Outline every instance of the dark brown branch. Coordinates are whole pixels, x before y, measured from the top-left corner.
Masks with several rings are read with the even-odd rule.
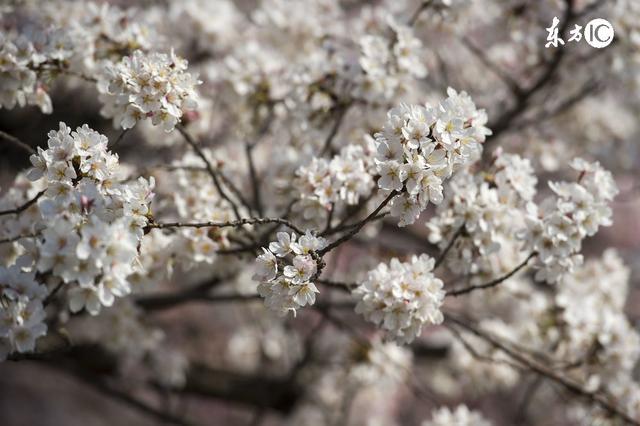
[[[333,242],[323,249],[317,252],[321,256],[322,256],[355,236],[366,224],[374,220],[374,219],[378,214],[399,192],[394,190],[386,197],[378,207],[365,218],[353,226],[353,228],[347,233],[338,239]]]
[[[221,284],[232,277],[216,277],[194,286],[191,288],[172,293],[160,294],[154,294],[138,296],[135,301],[137,305],[144,309],[149,311],[167,309],[197,299],[206,295],[213,288]]]
[[[32,147],[26,143],[22,141],[16,137],[5,132],[0,130],[0,138],[5,140],[10,143],[17,148],[22,150],[30,154],[36,154],[36,150]]]
[[[519,96],[521,95],[523,91],[519,84],[508,74],[486,56],[484,52],[480,49],[470,40],[464,35],[461,40],[462,42],[478,59],[481,62],[491,71],[504,82],[504,83],[511,91],[514,95]]]
[[[292,410],[296,403],[303,394],[302,390],[296,382],[285,378],[278,378],[256,375],[248,375],[216,369],[199,364],[192,364],[189,369],[185,386],[181,389],[175,389],[179,392],[211,398],[217,398],[257,407],[268,408],[286,413]]]
[[[263,214],[263,210],[261,197],[260,192],[260,183],[258,178],[254,160],[253,159],[253,154],[252,156],[254,145],[247,143],[245,146],[245,152],[248,166],[250,174],[250,178],[252,186],[253,194],[253,201],[257,211],[260,216],[264,215]]]
[[[604,86],[596,81],[590,80],[582,86],[580,90],[566,98],[553,108],[541,111],[533,117],[519,121],[517,125],[519,130],[534,125],[539,124],[557,115],[557,114],[565,112],[586,98],[600,90]]]
[[[434,265],[434,269],[438,268],[438,267],[445,259],[448,253],[451,249],[455,243],[458,238],[462,235],[465,230],[465,223],[463,223],[454,234],[449,242],[445,248],[436,260]]]
[[[46,297],[43,301],[43,303],[42,303],[44,307],[48,306],[49,304],[64,285],[64,281],[61,280]]]
[[[41,196],[45,193],[45,189],[41,191],[34,197],[23,204],[13,209],[11,209],[0,211],[0,216],[14,214],[19,214],[26,210],[31,206],[36,203]]]
[[[0,244],[12,243],[13,242],[26,238],[33,238],[37,236],[36,234],[28,234],[24,235],[20,235],[13,237],[8,238],[0,240]]]
[[[447,291],[446,296],[452,296],[456,297],[465,294],[469,293],[476,290],[483,289],[491,288],[496,286],[510,278],[527,265],[530,260],[538,254],[533,252],[522,262],[511,271],[508,273],[500,277],[483,284],[473,285],[463,288],[457,290]]]
[[[127,128],[122,131],[114,142],[110,147],[108,148],[112,150],[116,148],[124,138],[124,136],[128,133],[131,128]]]
[[[237,205],[226,193],[223,189],[217,174],[211,163],[197,143],[185,129],[182,125],[178,124],[176,127],[186,141],[205,164],[207,171],[211,177],[220,196],[230,204],[236,218],[237,219],[241,218]]]
[[[328,235],[348,230],[353,228],[357,226],[359,226],[359,222],[357,223],[346,225],[339,225],[334,228],[333,228],[322,234],[320,235]],[[378,214],[372,218],[371,218],[370,222],[376,221],[377,220],[382,219],[387,216],[390,212],[384,212]]]
[[[349,206],[345,215],[338,224],[337,226],[328,229],[322,232],[321,235],[324,236],[332,234],[347,229],[354,224],[346,225],[349,220],[363,209],[364,209],[368,202],[376,195],[377,191],[377,186],[363,199],[355,206]]]
[[[177,306],[181,306],[187,303],[214,303],[237,302],[247,302],[260,300],[259,294],[224,294],[220,295],[177,293],[179,294],[173,294],[153,296],[148,296],[137,300],[136,302],[139,306],[148,311],[153,311],[166,309]]]
[[[505,365],[516,370],[527,370],[521,365],[508,360],[492,358],[491,356],[481,354],[474,348],[472,344],[467,341],[459,330],[455,327],[449,324],[444,324],[452,333],[454,337],[460,342],[467,352],[468,351],[472,357],[481,362],[495,364]]]
[[[217,228],[234,227],[240,227],[244,225],[263,224],[277,223],[288,227],[300,235],[304,235],[305,232],[300,229],[287,220],[280,218],[244,218],[238,220],[226,222],[196,222],[192,223],[186,222],[150,223],[147,227],[150,229],[155,228],[160,229],[185,227],[192,228],[196,228],[213,227]]]
[[[221,180],[229,189],[233,194],[248,211],[251,212],[255,209],[253,207],[242,194],[242,193],[235,184],[220,171],[219,174]]]
[[[329,133],[326,138],[322,148],[320,152],[319,156],[323,156],[327,153],[332,151],[332,143],[339,130],[344,119],[348,111],[353,104],[352,103],[348,103],[343,105],[339,105],[336,110],[334,122]]]
[[[155,407],[125,392],[115,388],[109,385],[103,380],[98,377],[92,376],[86,376],[80,373],[72,373],[74,377],[80,380],[84,383],[94,388],[104,395],[109,397],[141,412],[165,424],[188,426],[194,424],[183,418],[175,416],[170,413]]]
[[[357,284],[355,283],[338,282],[336,281],[325,279],[317,279],[316,282],[332,288],[335,288],[346,292],[350,292],[353,288],[357,287]]]
[[[210,367],[196,362],[190,362],[186,375],[186,382],[184,387],[171,389],[173,392],[194,395],[207,398],[214,398],[250,406],[261,407],[287,413],[293,408],[303,393],[297,382],[291,381],[289,377],[281,378],[257,374],[235,373]],[[49,354],[46,358],[37,354],[23,354],[31,357],[22,357],[21,360],[34,360],[52,368],[69,370],[84,377],[90,377],[96,381],[116,377],[118,373],[118,358],[99,345],[79,345],[68,348],[64,353]],[[179,425],[184,419],[177,419]],[[157,384],[157,388],[167,388]]]
[[[540,76],[531,86],[522,90],[516,97],[516,101],[512,108],[508,109],[504,112],[494,121],[487,126],[492,130],[492,135],[484,144],[483,156],[486,161],[489,157],[489,147],[496,143],[497,137],[511,126],[513,121],[527,110],[530,102],[535,95],[549,84],[558,73],[563,60],[568,49],[558,48]],[[574,17],[574,13],[573,0],[565,0],[566,8],[559,31],[560,35],[565,33]]]
[[[447,312],[446,320],[451,322],[493,345],[494,346],[516,361],[522,364],[532,371],[563,386],[568,390],[589,400],[599,405],[610,413],[618,416],[633,425],[640,426],[640,422],[634,419],[610,401],[605,395],[598,393],[586,390],[583,385],[554,371],[542,364],[514,350],[506,345],[490,334]]]
[[[423,0],[419,6],[416,10],[411,16],[407,22],[408,26],[413,27],[418,20],[421,15],[429,6],[432,0]]]

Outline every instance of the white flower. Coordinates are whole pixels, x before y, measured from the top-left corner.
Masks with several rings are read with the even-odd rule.
[[[291,244],[291,248],[295,254],[300,255],[307,255],[312,252],[318,251],[324,248],[327,244],[326,239],[314,235],[311,231],[307,231],[304,235],[299,238],[298,241]]]
[[[290,291],[292,292],[294,301],[301,306],[310,305],[314,304],[316,299],[315,294],[320,292],[317,288],[313,283],[309,282],[305,282],[297,286],[292,287]]]
[[[356,313],[362,314],[366,319],[387,330],[390,335],[402,344],[410,343],[419,335],[424,324],[439,324],[444,320],[440,307],[444,299],[443,282],[433,275],[434,259],[424,255],[418,256],[413,256],[409,262],[403,263],[394,258],[389,265],[382,263],[376,268],[368,273],[367,279],[352,292],[358,301],[356,308]]]
[[[92,315],[96,315],[100,312],[101,306],[101,301],[95,288],[89,287],[77,287],[69,290],[69,308],[71,312],[76,313],[84,309]]]
[[[610,226],[612,213],[609,204],[618,191],[612,176],[597,163],[590,164],[580,159],[572,161],[572,166],[581,172],[576,182],[550,182],[549,185],[556,197],[549,197],[541,203],[542,211],[532,210],[526,222],[526,229],[522,234],[527,248],[538,253],[538,269],[535,278],[552,283],[556,282],[582,262],[582,257],[579,253],[583,239],[594,234],[600,226]]]
[[[9,334],[9,339],[14,348],[21,353],[34,351],[36,340],[40,337],[45,336],[47,328],[45,324],[40,323],[32,327],[20,326],[14,327]]]
[[[314,283],[309,281],[317,273],[317,264],[312,254],[326,246],[326,239],[316,236],[311,231],[307,231],[304,235],[298,238],[295,233],[278,232],[277,237],[279,241],[270,243],[271,250],[263,248],[263,254],[256,258],[256,272],[252,278],[260,282],[258,286],[258,292],[265,300],[265,305],[269,308],[282,314],[292,311],[295,315],[296,309],[308,305],[315,304],[315,295],[319,292]],[[291,259],[289,255],[292,251],[296,255]],[[279,268],[278,262],[284,264],[283,269]],[[274,253],[278,253],[278,258]]]
[[[433,412],[431,420],[425,421],[421,424],[423,426],[491,426],[491,422],[484,418],[481,413],[471,410],[464,405],[459,405],[453,411],[447,407],[443,407]]]
[[[419,216],[422,210],[417,198],[406,194],[403,194],[394,198],[391,203],[391,215],[401,218],[400,219],[398,226],[402,227],[413,223]]]
[[[387,161],[379,165],[379,172],[381,176],[378,182],[379,187],[383,189],[400,191],[403,187],[403,182],[406,177],[406,172],[401,167],[400,163],[393,161]]]
[[[451,176],[453,171],[478,159],[482,149],[481,144],[490,132],[486,127],[486,115],[483,110],[477,110],[469,96],[464,92],[458,93],[450,87],[447,92],[448,96],[437,107],[413,105],[413,106],[402,105],[389,111],[387,115],[387,121],[380,132],[375,135],[377,150],[376,162],[380,176],[377,184],[381,189],[401,191],[405,185],[407,193],[412,197],[397,198],[392,205],[391,216],[401,216],[400,226],[413,223],[430,201],[438,205],[443,199],[442,182]]]
[[[0,266],[0,345],[7,348],[11,351],[16,351],[21,353],[34,351],[37,339],[45,335],[47,331],[47,327],[45,323],[45,314],[42,303],[47,294],[47,288],[35,281],[35,272],[25,272],[15,265],[9,268]]]
[[[257,257],[256,262],[256,270],[253,279],[259,281],[272,281],[276,278],[278,271],[278,267],[277,260],[273,253],[264,248],[263,249],[263,254]]]
[[[298,255],[293,258],[293,265],[288,265],[283,269],[283,275],[290,280],[291,283],[296,284],[301,284],[309,280],[316,272],[316,262],[309,256]]]
[[[292,243],[295,243],[295,234],[289,234],[285,232],[278,232],[277,237],[278,241],[269,244],[269,250],[277,256],[282,258],[292,251]]]
[[[168,132],[172,130],[182,117],[183,110],[192,110],[196,108],[197,95],[194,87],[201,83],[187,71],[187,62],[172,52],[168,55],[159,53],[147,54],[137,49],[129,56],[123,58],[120,62],[107,64],[98,84],[100,99],[104,104],[101,112],[104,116],[113,118],[114,126],[126,129],[134,127],[138,122],[150,117],[153,125],[161,125],[164,130]]]

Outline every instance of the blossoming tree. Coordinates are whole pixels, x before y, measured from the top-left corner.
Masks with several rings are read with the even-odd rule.
[[[102,3],[56,0],[45,3],[27,0],[0,6],[0,168],[0,376],[14,377],[33,368],[73,378],[139,413],[139,424],[279,424],[304,425],[422,424],[427,426],[640,424],[640,386],[634,375],[640,355],[640,335],[625,309],[633,252],[612,248],[600,231],[612,225],[617,199],[634,194],[627,180],[638,170],[640,6],[636,1],[388,0],[270,0],[235,2],[226,0]],[[559,37],[598,16],[610,19],[616,32],[615,44],[601,50],[571,40],[554,48],[545,47],[545,26],[557,20]],[[0,404],[9,413],[3,424],[24,424],[24,411]],[[0,382],[0,398],[12,392]],[[183,404],[198,401],[198,410]]]

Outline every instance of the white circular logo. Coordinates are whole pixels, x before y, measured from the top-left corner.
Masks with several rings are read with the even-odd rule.
[[[585,27],[584,32],[584,36],[588,44],[595,48],[603,48],[609,45],[613,41],[614,35],[614,30],[612,25],[607,19],[597,18],[590,21]]]

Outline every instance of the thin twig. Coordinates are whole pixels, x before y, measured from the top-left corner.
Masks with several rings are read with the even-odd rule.
[[[11,209],[0,211],[0,216],[14,214],[18,215],[19,214],[26,210],[31,206],[36,203],[41,196],[47,191],[43,190],[38,193],[34,197],[23,204],[13,209]]]
[[[408,20],[408,26],[413,27],[419,18],[422,13],[428,8],[431,2],[431,0],[424,0],[417,9]]]
[[[327,136],[324,143],[319,155],[323,156],[327,153],[332,151],[332,143],[339,130],[344,119],[349,109],[353,104],[351,103],[346,103],[346,104],[338,106],[335,115],[335,119],[332,127],[329,134]]]
[[[355,283],[338,282],[336,281],[325,279],[317,279],[316,282],[324,285],[330,287],[338,289],[346,292],[350,292],[352,288],[357,287],[357,284]]]
[[[463,337],[461,332],[455,327],[451,325],[445,324],[450,331],[451,331],[453,335],[463,346],[471,355],[474,358],[481,362],[505,365],[516,370],[527,370],[521,365],[505,359],[497,359],[490,356],[481,354]]]
[[[463,223],[454,234],[449,242],[445,248],[436,260],[434,265],[434,269],[438,268],[438,267],[445,259],[448,253],[451,249],[457,240],[462,234],[465,230],[465,223]]]
[[[1,138],[9,142],[16,147],[30,154],[36,154],[36,150],[32,147],[26,143],[22,141],[16,137],[5,132],[0,130],[0,138]]]
[[[260,183],[258,178],[254,160],[253,159],[253,154],[252,156],[254,145],[246,143],[245,148],[245,152],[248,166],[250,174],[250,178],[252,186],[253,194],[253,201],[257,211],[260,216],[264,215],[263,211],[262,202],[260,192]]]
[[[496,286],[510,278],[527,265],[530,260],[538,254],[536,252],[532,252],[528,257],[511,271],[508,273],[500,277],[483,284],[473,285],[463,288],[456,290],[448,291],[445,296],[452,296],[456,297],[465,294],[469,293],[476,290],[483,289],[491,288]]]
[[[19,240],[27,238],[33,238],[37,237],[37,234],[28,234],[24,235],[20,235],[0,240],[0,244],[12,243]]]
[[[526,111],[532,98],[550,82],[559,71],[562,62],[568,49],[558,48],[540,76],[531,86],[522,90],[516,97],[516,101],[512,108],[508,109],[504,112],[494,121],[488,125],[492,132],[492,137],[484,142],[483,157],[484,162],[488,161],[490,157],[488,148],[497,142],[497,137],[512,125],[514,120]],[[566,7],[559,33],[564,35],[574,17],[574,13],[573,0],[565,0]]]
[[[501,342],[492,335],[447,312],[446,319],[486,341],[502,351],[516,361],[524,365],[530,370],[555,382],[561,385],[570,391],[586,398],[599,405],[607,411],[620,417],[633,425],[640,426],[640,422],[634,419],[614,404],[611,403],[607,397],[599,393],[586,390],[583,385],[548,368],[544,365],[514,350]]]
[[[255,209],[253,207],[242,194],[242,193],[229,178],[227,178],[221,170],[218,173],[222,182],[226,185],[233,194],[250,213]]]
[[[128,132],[130,129],[131,128],[127,128],[122,131],[118,137],[114,142],[109,148],[109,149],[113,150],[124,138],[124,137]]]
[[[537,391],[542,383],[542,376],[537,375],[533,382],[529,384],[525,390],[525,392],[516,412],[515,424],[523,424],[527,416],[527,410]]]
[[[86,384],[91,386],[103,394],[115,400],[125,404],[166,424],[188,426],[193,424],[186,420],[178,417],[154,407],[143,401],[125,392],[119,390],[109,385],[102,379],[97,376],[89,376],[83,373],[75,371],[69,368],[60,367],[51,364],[46,365],[53,365],[56,370],[60,371],[64,371],[69,373]]]
[[[64,285],[64,281],[61,281],[55,288],[47,295],[42,304],[45,308],[49,304]]]
[[[589,96],[599,91],[604,86],[596,81],[590,80],[582,86],[582,88],[575,93],[569,96],[553,108],[541,111],[533,117],[518,122],[517,127],[520,130],[533,125],[542,123],[550,118],[554,117],[559,113],[563,113],[565,112]]]
[[[481,62],[507,85],[513,94],[517,96],[521,95],[523,91],[519,84],[508,74],[488,58],[482,49],[478,48],[474,43],[465,36],[461,40],[465,47],[473,53]]]
[[[218,176],[211,163],[197,143],[185,129],[182,125],[178,124],[176,127],[186,141],[192,148],[204,163],[205,163],[207,171],[211,177],[220,196],[229,203],[237,220],[241,219],[237,205],[226,193],[221,186]]]
[[[318,255],[322,256],[355,236],[366,224],[374,220],[378,214],[399,192],[394,190],[386,197],[378,207],[365,218],[356,224],[354,226],[351,230],[340,238],[336,240],[323,249],[318,251]]]
[[[288,227],[300,235],[304,235],[306,233],[287,220],[280,218],[243,218],[238,220],[226,222],[196,222],[192,223],[186,222],[175,222],[159,223],[153,222],[146,226],[150,229],[155,228],[160,229],[185,227],[192,228],[199,228],[212,227],[216,228],[235,227],[240,227],[244,225],[277,223]]]

